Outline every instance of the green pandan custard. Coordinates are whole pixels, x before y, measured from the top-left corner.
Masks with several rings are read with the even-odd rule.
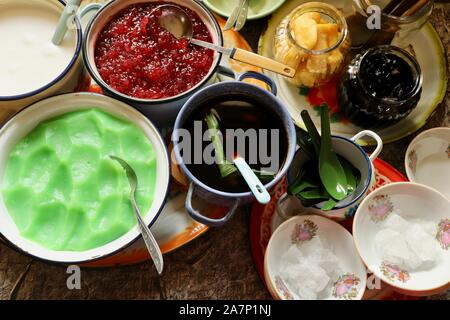
[[[142,131],[132,123],[120,120],[98,109],[94,108],[67,114],[44,122],[38,126],[14,148],[9,157],[1,190],[7,208],[22,236],[46,248],[59,251],[83,251],[104,245],[119,238],[137,224],[129,200],[129,186],[125,173],[118,163],[110,159],[109,155],[115,155],[127,161],[136,171],[139,181],[137,203],[143,215],[148,211],[153,201],[156,179],[156,159],[153,147]]]

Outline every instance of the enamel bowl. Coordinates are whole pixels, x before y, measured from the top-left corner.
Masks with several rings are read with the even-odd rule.
[[[85,71],[81,56],[82,42],[82,33],[80,20],[78,16],[74,16],[74,32],[69,36],[76,37],[76,45],[73,52],[73,58],[64,70],[62,68],[60,74],[47,84],[40,88],[36,88],[32,91],[17,95],[0,96],[0,125],[1,125],[23,108],[42,99],[59,94],[73,92],[78,87],[86,82],[88,77]],[[64,11],[65,2],[61,0],[43,0],[39,3],[50,12],[54,11],[59,15]],[[38,1],[28,0],[0,0],[0,8],[4,8],[12,3],[18,6],[25,6]],[[10,61],[2,61],[2,70],[8,66],[14,66],[18,62]],[[18,30],[18,37],[23,30]],[[18,57],[24,53],[17,53]]]
[[[269,242],[265,255],[264,269],[266,282],[269,290],[274,299],[281,300],[302,300],[302,298],[293,293],[279,275],[279,270],[284,267],[281,262],[282,257],[292,244],[296,244],[300,246],[307,241],[311,241],[314,237],[319,236],[333,246],[333,251],[339,260],[343,274],[333,281],[332,290],[330,290],[327,300],[361,300],[365,292],[367,277],[365,267],[356,250],[351,234],[343,227],[337,223],[321,216],[314,216],[312,215],[295,217],[283,223],[273,234]]]
[[[149,227],[156,221],[164,205],[168,189],[170,178],[169,157],[163,140],[154,125],[140,113],[133,108],[123,103],[108,97],[91,93],[75,93],[55,97],[44,100],[24,109],[10,120],[0,131],[0,183],[0,190],[4,176],[6,163],[11,150],[41,122],[71,112],[95,107],[119,118],[133,123],[142,130],[154,147],[157,165],[154,200],[151,207],[144,217],[145,222]],[[16,225],[6,209],[2,194],[0,194],[0,236],[13,247],[38,259],[57,263],[72,264],[85,263],[104,258],[125,249],[141,236],[137,225],[121,237],[116,240],[98,248],[82,252],[66,252],[49,250],[26,239],[21,236]]]
[[[279,216],[285,220],[295,215],[308,214],[318,214],[334,220],[340,221],[353,218],[359,205],[367,194],[372,190],[376,183],[376,178],[375,169],[373,163],[382,151],[383,145],[382,139],[374,132],[366,130],[349,139],[338,136],[333,136],[332,139],[333,148],[337,154],[348,160],[361,174],[360,182],[354,193],[338,203],[334,209],[329,211],[321,211],[322,204],[307,208],[303,206],[301,201],[295,196],[287,194],[283,195],[277,203],[276,210]],[[289,185],[296,181],[302,168],[310,159],[300,148],[296,154],[287,174],[287,179]],[[358,143],[360,139],[367,136],[372,137],[377,143],[377,149],[369,156]]]
[[[188,99],[193,94],[202,88],[215,82],[221,58],[221,54],[216,51],[213,62],[209,72],[202,81],[189,90],[173,97],[158,99],[141,99],[122,94],[107,84],[102,78],[96,66],[95,59],[95,50],[96,42],[102,30],[111,20],[116,15],[121,11],[133,5],[155,2],[161,2],[158,0],[135,0],[121,1],[115,0],[109,2],[102,6],[99,6],[99,10],[92,19],[86,30],[86,34],[83,46],[83,55],[88,70],[91,75],[104,91],[108,95],[129,104],[137,109],[152,120],[159,127],[172,126],[177,115],[183,105]],[[215,45],[223,46],[223,41],[222,32],[216,19],[212,13],[201,3],[197,1],[175,0],[164,1],[189,8],[198,14],[209,30]]]
[[[412,183],[395,183],[383,187],[370,194],[361,204],[356,214],[353,225],[353,233],[357,249],[367,267],[381,280],[394,288],[394,290],[407,295],[416,296],[427,296],[445,291],[450,284],[450,201],[444,196],[435,190],[423,185]],[[390,215],[396,213],[407,221],[418,220],[429,222],[435,225],[435,235],[438,258],[435,264],[431,267],[418,269],[421,271],[410,272],[403,270],[398,266],[383,260],[376,247],[375,240],[376,235],[383,227],[383,223]]]
[[[429,186],[441,192],[450,200],[450,128],[444,127],[440,128],[435,128],[424,132],[416,137],[412,142],[408,148],[405,159],[405,166],[408,178],[411,181]]]

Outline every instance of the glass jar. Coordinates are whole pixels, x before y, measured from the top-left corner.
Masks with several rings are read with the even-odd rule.
[[[338,100],[339,108],[351,122],[365,129],[380,129],[388,127],[407,117],[417,105],[421,97],[423,78],[420,66],[416,59],[406,51],[400,48],[392,46],[379,46],[370,49],[359,55],[350,63],[342,75],[338,87]]]
[[[427,22],[434,8],[434,1],[430,0],[418,11],[412,15],[408,16],[397,16],[381,12],[380,18],[381,26],[380,30],[373,30],[368,27],[368,20],[371,15],[370,6],[378,6],[382,11],[390,1],[384,0],[353,0],[353,6],[345,8],[345,14],[349,28],[353,49],[361,49],[365,43],[370,40],[370,44],[366,45],[365,48],[373,46],[389,44],[394,40],[396,45],[405,48],[410,44],[408,40],[414,33],[421,29],[423,25]]]
[[[310,2],[299,6],[295,9],[281,22],[276,31],[275,39],[274,52],[275,59],[280,62],[284,63],[297,70],[295,77],[291,79],[285,78],[290,82],[298,86],[311,87],[316,87],[324,84],[328,82],[337,74],[341,71],[345,61],[346,56],[350,48],[350,39],[346,21],[342,13],[335,7],[325,3],[319,2]]]

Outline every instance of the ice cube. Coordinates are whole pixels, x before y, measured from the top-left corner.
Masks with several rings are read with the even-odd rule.
[[[409,271],[413,271],[418,268],[422,265],[422,261],[409,247],[404,239],[401,237],[394,241],[388,246],[384,247],[383,256],[382,254],[383,260],[387,262],[397,266],[402,269]]]
[[[338,259],[331,249],[323,245],[328,243],[318,236],[316,236],[310,241],[289,247],[286,253],[282,255],[280,265],[284,267],[280,271],[280,275],[289,289],[296,294],[302,299],[314,300],[318,299],[322,299],[330,296],[332,283],[331,279],[335,279],[342,274]]]
[[[421,264],[427,264],[427,268],[432,267],[434,263],[438,258],[438,253],[436,245],[436,241],[434,237],[430,236],[424,229],[422,224],[412,224],[411,228],[407,231],[405,235],[406,241],[409,247],[421,260]]]
[[[416,220],[411,221],[411,223],[420,225],[425,233],[426,233],[434,238],[436,234],[437,230],[437,224],[433,222],[416,219]]]
[[[302,243],[298,246],[299,250],[303,253],[304,256],[308,256],[309,257],[316,253],[318,249],[319,250],[325,249],[322,240],[319,236],[317,236],[308,241]]]
[[[394,213],[395,214],[392,214],[387,218],[385,222],[385,226],[389,228],[398,232],[404,232],[408,230],[410,223],[398,214]]]
[[[389,228],[385,229],[383,229],[378,232],[375,237],[375,247],[378,252],[384,252],[386,247],[390,246],[395,241],[400,238],[401,234],[398,232]]]
[[[297,264],[303,256],[302,252],[300,251],[296,245],[291,245],[288,249],[282,256],[281,261],[283,261],[283,264]]]

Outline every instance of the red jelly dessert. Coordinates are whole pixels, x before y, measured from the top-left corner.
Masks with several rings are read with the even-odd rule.
[[[190,44],[186,39],[177,39],[157,23],[162,10],[157,7],[163,4],[163,1],[130,6],[122,11],[107,24],[100,34],[96,44],[95,53],[95,60],[97,68],[103,80],[111,87],[117,91],[132,97],[144,99],[161,99],[175,96],[187,91],[204,79],[213,64],[214,51]],[[212,43],[212,37],[207,27],[195,12],[187,8],[182,7],[192,19],[194,31],[194,38]]]

